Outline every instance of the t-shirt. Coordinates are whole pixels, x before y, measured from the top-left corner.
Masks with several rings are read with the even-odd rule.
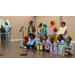
[[[58,45],[65,45],[65,44],[64,40],[60,40],[62,41],[58,41]]]
[[[54,45],[57,45],[56,42],[51,43]]]
[[[8,31],[11,27],[10,25],[6,25],[5,30],[7,33]]]
[[[67,42],[65,45],[71,52],[71,54],[73,54],[73,50],[74,51],[72,43],[71,42],[68,46]]]
[[[45,44],[47,44],[45,43],[49,40],[43,40],[42,43]]]

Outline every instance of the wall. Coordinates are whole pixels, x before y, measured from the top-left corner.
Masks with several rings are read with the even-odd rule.
[[[11,31],[11,39],[22,39],[22,33],[20,32],[19,31],[22,26],[24,26],[24,28],[27,27],[29,25],[29,21],[32,20],[34,21],[34,17],[32,16],[0,16],[0,19],[10,19],[10,24],[12,28]],[[26,29],[24,29],[24,30],[25,30]],[[26,36],[26,33],[25,34]]]
[[[60,16],[36,16],[34,17],[35,19],[35,24],[37,28],[38,26],[38,24],[42,22],[42,23],[46,23],[49,28],[50,24],[51,20],[55,20],[56,24],[56,25],[59,29],[60,25]]]
[[[65,21],[68,29],[68,32],[67,37],[69,34],[72,38],[72,41],[75,41],[75,16],[63,16],[63,21]]]

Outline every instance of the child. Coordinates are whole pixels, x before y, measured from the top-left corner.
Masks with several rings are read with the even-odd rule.
[[[49,28],[54,28],[54,32],[56,32],[57,32],[57,28],[55,24],[55,21],[54,20],[50,21],[51,26],[50,24]],[[56,33],[54,34],[56,35],[49,35],[49,40],[50,42],[50,38],[53,37],[54,37],[54,40],[57,44],[57,38]]]
[[[56,43],[54,41],[54,37],[51,37],[50,40],[51,44],[56,45]]]
[[[29,21],[29,26],[27,26],[32,28],[32,32],[34,33],[29,33],[28,36],[32,36],[30,35],[34,34],[35,30],[35,26],[33,25],[33,21],[31,21],[33,20]]]
[[[27,44],[29,40],[28,36],[25,36],[24,46],[25,45]]]
[[[24,45],[28,48],[32,47],[33,48],[34,48],[35,42],[35,35],[33,33],[30,37],[30,39],[26,45]]]
[[[69,35],[66,40],[66,45],[65,43],[66,48],[66,52],[65,55],[68,55],[73,54],[73,50],[74,51],[72,43],[71,44],[72,39]]]
[[[46,34],[45,36],[44,34],[42,44],[44,50],[45,48],[46,42],[48,41],[47,38]]]
[[[38,26],[38,28],[40,28],[41,30],[42,24],[41,22]],[[38,36],[40,38],[42,34],[37,34],[37,38]]]
[[[59,28],[66,28],[64,27],[68,28],[65,26],[67,24],[65,22],[61,22],[61,27]],[[67,28],[64,34],[60,34],[63,36],[63,40],[65,41],[67,32]]]
[[[64,36],[60,35],[58,37],[58,45],[65,45],[65,43],[63,39],[63,37]]]
[[[41,35],[41,43],[43,40],[43,36],[48,34],[47,33],[46,31],[45,34]],[[43,27],[46,28],[47,28],[47,24],[43,24]]]

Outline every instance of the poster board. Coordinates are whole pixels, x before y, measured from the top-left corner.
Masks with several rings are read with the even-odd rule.
[[[66,56],[65,55],[65,46],[63,45],[58,45],[58,55]]]
[[[51,44],[50,49],[50,53],[54,53],[57,54],[57,49],[56,45]]]
[[[55,35],[54,28],[48,28],[46,29],[47,31],[47,35]]]
[[[35,41],[36,44],[40,42],[40,38],[36,38],[36,43]]]
[[[42,43],[37,43],[37,50],[43,50],[43,48]]]
[[[45,46],[45,49],[48,50],[49,50],[50,46],[51,43],[49,42],[47,42]]]
[[[36,28],[36,34],[40,34],[41,33],[41,29],[40,28]]]
[[[32,33],[32,28],[31,27],[27,27],[26,30],[27,33]]]
[[[60,27],[58,32],[56,33],[60,34],[64,34],[67,28],[68,27],[61,28],[63,27]]]
[[[41,28],[41,34],[45,34],[46,32],[46,28]]]
[[[23,47],[23,40],[20,40],[20,47]]]

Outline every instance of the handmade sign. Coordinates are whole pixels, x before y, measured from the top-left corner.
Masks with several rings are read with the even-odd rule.
[[[49,42],[47,42],[45,48],[45,49],[49,50],[50,46],[51,43]]]
[[[47,28],[47,35],[54,35],[55,33],[54,32],[54,28]]]
[[[64,28],[60,27],[58,33],[59,34],[64,34],[67,28],[65,26]]]
[[[59,45],[58,46],[58,55],[60,55],[64,56],[65,54],[65,46]]]
[[[40,42],[40,38],[36,38],[36,44]]]
[[[37,50],[43,50],[42,43],[37,43]]]
[[[34,41],[35,40],[28,40],[30,41],[26,44],[30,45],[33,45]]]
[[[41,29],[39,28],[36,29],[36,34],[40,34],[41,33]]]
[[[50,53],[57,53],[56,47],[57,46],[52,44],[50,47]]]
[[[45,28],[41,28],[41,34],[45,34],[46,30]]]
[[[23,40],[20,40],[20,47],[23,47]]]
[[[31,27],[27,27],[26,30],[27,33],[32,33],[32,28]]]

